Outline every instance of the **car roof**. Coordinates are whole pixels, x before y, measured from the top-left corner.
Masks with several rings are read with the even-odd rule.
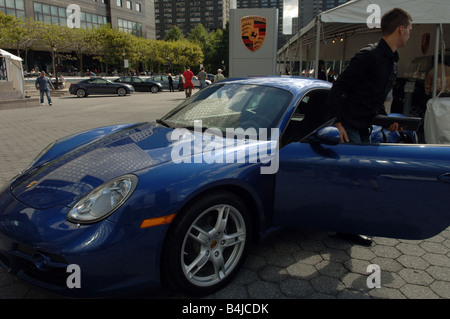
[[[326,89],[331,88],[332,84],[328,82],[316,79],[300,77],[296,76],[250,76],[252,77],[232,78],[220,81],[219,83],[236,83],[243,84],[264,85],[278,88],[288,90],[295,94],[302,94],[307,91],[311,89],[318,88],[322,88]]]

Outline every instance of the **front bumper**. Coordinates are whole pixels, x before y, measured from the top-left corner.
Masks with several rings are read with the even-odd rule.
[[[21,279],[39,287],[61,294],[76,297],[103,297],[126,294],[146,290],[153,290],[160,287],[160,257],[162,244],[168,225],[141,229],[139,223],[116,223],[106,220],[90,225],[75,225],[65,220],[66,207],[56,207],[45,210],[35,210],[17,201],[7,191],[0,195],[0,267]],[[75,277],[69,265],[78,265],[80,277]],[[80,288],[71,286],[68,282],[73,282],[73,277],[80,281]]]

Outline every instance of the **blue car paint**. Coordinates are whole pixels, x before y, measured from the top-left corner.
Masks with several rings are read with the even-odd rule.
[[[180,212],[187,203],[211,190],[227,188],[251,200],[258,235],[278,225],[325,229],[331,231],[361,232],[382,236],[412,238],[425,238],[440,232],[449,225],[448,201],[447,196],[450,186],[439,178],[450,171],[450,148],[419,145],[340,145],[332,146],[315,143],[292,143],[280,149],[280,165],[278,173],[273,175],[260,174],[260,163],[173,164],[170,156],[174,143],[167,138],[172,130],[155,123],[137,123],[128,125],[107,127],[78,134],[58,141],[51,150],[0,193],[0,265],[12,273],[39,286],[71,295],[93,296],[156,288],[160,285],[160,260],[165,236],[170,224],[140,229],[143,220],[175,213],[182,219]],[[127,202],[104,220],[90,225],[77,225],[67,221],[66,215],[72,206],[88,192],[113,178],[130,173],[135,174],[140,182]],[[279,77],[257,77],[248,79],[232,79],[222,83],[241,83],[279,87],[293,93],[293,99],[279,125],[281,131],[285,128],[304,94],[312,90],[329,88],[330,84],[322,81]],[[50,256],[55,272],[43,272],[48,277],[54,275],[59,278],[57,284],[49,285],[48,278],[38,278],[32,261],[41,255]],[[79,264],[82,270],[82,289],[68,289],[63,281],[69,275],[63,271],[70,264]],[[125,160],[131,155],[131,163]]]

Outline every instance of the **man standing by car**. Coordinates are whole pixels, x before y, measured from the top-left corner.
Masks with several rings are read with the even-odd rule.
[[[397,75],[397,63],[399,59],[397,49],[405,46],[409,38],[412,27],[412,18],[408,13],[398,7],[387,12],[381,19],[381,30],[382,36],[378,43],[367,46],[356,53],[348,66],[333,84],[328,102],[336,119],[335,126],[339,129],[341,136],[341,142],[370,143],[370,130],[374,117],[378,114],[385,114],[384,103]],[[388,129],[392,131],[398,130],[398,124],[394,124]]]
[[[48,102],[49,105],[52,105],[52,102],[50,94],[50,86],[53,90],[54,89],[53,85],[48,77],[45,76],[45,72],[43,71],[42,71],[40,76],[36,79],[35,85],[37,90],[40,90],[40,104],[44,106],[44,94],[45,92]]]
[[[332,115],[336,118],[335,125],[339,130],[341,143],[351,142],[356,143],[370,143],[370,136],[373,118],[378,114],[386,114],[384,103],[397,75],[397,63],[399,59],[397,49],[405,46],[409,38],[412,27],[412,19],[409,13],[399,8],[394,8],[382,16],[381,23],[381,38],[378,43],[367,46],[356,53],[351,60],[349,65],[333,84],[328,101]],[[372,239],[366,235],[344,234],[348,238],[363,245],[371,245]],[[394,131],[399,129],[398,123],[394,123],[387,130]]]
[[[198,76],[197,76],[200,83],[200,89],[202,89],[202,88],[206,87],[206,83],[207,73],[206,73],[204,68],[202,67],[201,71],[199,72]]]

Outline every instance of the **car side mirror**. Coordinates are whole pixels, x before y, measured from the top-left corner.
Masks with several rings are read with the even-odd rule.
[[[333,126],[327,126],[318,130],[312,134],[309,138],[310,142],[328,145],[337,145],[340,141],[340,134],[338,128],[337,128]]]

